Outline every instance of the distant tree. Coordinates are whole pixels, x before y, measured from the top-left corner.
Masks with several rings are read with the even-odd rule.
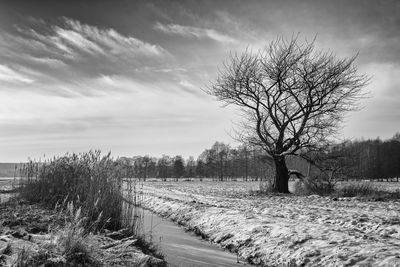
[[[174,170],[174,175],[176,179],[180,178],[184,175],[185,169],[184,165],[184,161],[182,157],[183,156],[176,156],[174,159],[174,164],[173,162]]]
[[[145,174],[145,168],[143,158],[142,156],[137,156],[133,158],[134,162],[133,166],[134,172],[134,176],[140,178],[144,178]]]
[[[231,179],[240,175],[241,170],[240,169],[241,167],[239,153],[237,149],[233,148],[228,150],[228,160],[227,158],[226,168],[229,173],[229,175]]]
[[[396,132],[392,138],[392,140],[400,142],[400,132],[397,132],[397,134]]]
[[[210,95],[216,96],[218,100],[239,106],[245,118],[237,133],[240,140],[262,147],[273,159],[275,167],[274,190],[278,192],[289,193],[288,186],[289,175],[285,160],[285,156],[297,154],[302,150],[310,150],[325,144],[336,131],[346,112],[356,110],[357,102],[362,96],[362,89],[368,82],[369,78],[365,75],[358,75],[354,65],[355,57],[339,59],[331,52],[316,51],[314,41],[310,42],[300,43],[297,38],[286,40],[279,38],[270,43],[264,50],[254,53],[247,51],[239,55],[235,54],[231,56],[222,69],[216,82],[211,85],[208,91]]]
[[[156,157],[152,157],[151,156],[150,161],[148,165],[148,177],[153,177],[153,178],[157,177],[157,163],[158,159]]]
[[[205,165],[203,160],[199,158],[197,161],[196,168],[196,175],[200,177],[201,178],[205,177],[206,173],[205,172]]]
[[[249,168],[249,154],[248,147],[245,145],[243,145],[243,146],[239,148],[239,153],[241,160],[242,171],[243,171],[242,175],[246,181],[248,180]]]
[[[225,176],[226,170],[226,165],[228,154],[230,149],[229,146],[221,142],[215,142],[211,149],[212,150],[214,155],[216,155],[216,162],[218,173],[218,177],[220,181],[223,181]]]
[[[303,158],[308,158],[309,161],[321,171],[329,172],[340,179],[372,179],[387,179],[387,180],[400,177],[400,142],[392,139],[381,141],[380,139],[368,140],[346,141],[340,144],[336,144],[329,149],[324,151],[314,152],[302,155]]]
[[[204,163],[204,174],[206,177],[210,177],[215,178],[217,175],[218,170],[217,159],[217,155],[215,150],[211,149],[207,149],[201,153],[199,157],[199,160]]]
[[[195,176],[195,161],[193,157],[191,156],[190,156],[187,161],[186,164],[186,170],[185,170],[187,177],[191,178]]]
[[[171,170],[172,161],[170,157],[166,155],[163,155],[157,162],[157,169],[158,177],[164,179],[162,180],[166,180],[169,176],[170,178],[171,173],[170,168]]]
[[[133,159],[126,157],[121,157],[116,160],[117,167],[120,168],[126,178],[130,178],[134,177],[134,171],[133,166],[134,162]]]
[[[151,161],[151,158],[147,155],[142,158],[143,168],[143,176],[142,176],[145,182],[148,177],[149,166]]]

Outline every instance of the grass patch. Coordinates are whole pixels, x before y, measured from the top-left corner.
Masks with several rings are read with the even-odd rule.
[[[69,154],[43,162],[30,162],[23,167],[23,176],[20,183],[19,192],[21,197],[29,202],[42,204],[48,208],[56,210],[65,215],[65,226],[58,229],[53,229],[54,241],[45,248],[42,253],[28,256],[24,250],[18,256],[18,266],[33,266],[38,263],[51,266],[51,261],[57,261],[65,266],[99,266],[98,262],[93,258],[95,248],[88,244],[88,235],[92,233],[107,232],[118,232],[123,230],[126,235],[140,237],[142,228],[140,226],[142,222],[140,210],[142,196],[139,192],[139,185],[132,179],[127,179],[129,167],[125,162],[113,159],[109,154],[102,156],[100,151],[91,151],[87,153]],[[134,246],[141,248],[144,252],[163,260],[162,255],[156,251],[156,248],[142,240]]]
[[[313,177],[308,177],[301,180],[296,180],[294,184],[294,190],[293,190],[296,195],[311,195],[315,194],[319,195],[324,196],[332,194],[335,190],[335,185],[334,181],[319,176],[315,176]]]
[[[74,204],[69,202],[67,212],[67,219],[69,220],[64,227],[56,232],[55,244],[58,249],[60,253],[65,259],[68,264],[73,264],[70,266],[98,266],[100,265],[96,260],[91,257],[91,252],[86,240],[87,232],[84,227],[86,218],[82,217],[81,208],[74,210]]]
[[[261,180],[259,186],[259,192],[263,194],[270,194],[274,192],[274,186],[273,181],[268,179],[269,180]]]
[[[155,258],[163,260],[165,259],[165,255],[161,252],[160,251],[158,247],[151,243],[147,241],[146,241],[144,237],[138,237],[138,238],[135,244],[136,245],[141,248],[142,252],[148,255],[154,256]]]
[[[379,191],[376,187],[371,184],[367,182],[361,182],[357,183],[353,182],[348,184],[343,185],[336,190],[336,194],[341,197],[357,197],[357,196],[361,197],[370,196],[377,193]]]
[[[336,189],[334,195],[338,197],[357,197],[370,199],[378,201],[393,200],[400,199],[400,190],[393,191],[389,191],[383,190],[368,182],[355,182],[351,183],[342,185]]]
[[[82,215],[86,219],[82,226],[89,231],[96,231],[106,228],[112,230],[117,230],[121,228],[124,215],[123,204],[122,191],[124,171],[118,162],[114,161],[109,154],[102,156],[100,151],[90,152],[86,153],[78,154],[68,154],[62,157],[56,158],[43,163],[37,163],[31,162],[24,167],[25,176],[21,183],[20,192],[21,197],[33,203],[44,203],[48,208],[53,208],[71,203],[80,208]]]
[[[392,191],[382,189],[378,187],[372,183],[363,181],[347,183],[336,183],[335,181],[329,180],[319,177],[314,177],[308,178],[301,180],[294,181],[293,189],[293,193],[297,195],[310,195],[331,196],[336,198],[341,197],[357,197],[363,199],[378,201],[396,200],[400,199],[400,190]]]

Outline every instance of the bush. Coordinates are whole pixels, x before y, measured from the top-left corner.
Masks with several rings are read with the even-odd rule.
[[[335,182],[332,180],[324,176],[313,176],[311,177],[307,177],[302,180],[297,180],[294,184],[294,193],[298,195],[308,195],[315,194],[325,196],[323,195],[328,195],[334,192],[335,188]]]
[[[268,194],[273,192],[273,188],[274,188],[272,179],[271,181],[270,179],[267,180],[260,180],[259,189],[260,193],[264,194]]]
[[[298,179],[294,182],[293,187],[293,193],[297,195],[310,195],[312,194],[309,190],[305,184],[303,180],[299,179]]]

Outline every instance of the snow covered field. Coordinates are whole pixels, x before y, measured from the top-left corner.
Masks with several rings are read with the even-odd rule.
[[[14,184],[14,178],[10,177],[0,177],[0,203],[2,203],[8,200],[12,195],[11,191],[12,191]]]
[[[259,188],[256,182],[148,182],[143,185],[144,198],[143,203],[145,207],[186,226],[217,244],[238,254],[240,258],[247,260],[252,263],[269,266],[400,266],[400,202],[364,202],[354,199],[341,199],[337,201],[327,197],[311,196],[258,196],[250,192]]]

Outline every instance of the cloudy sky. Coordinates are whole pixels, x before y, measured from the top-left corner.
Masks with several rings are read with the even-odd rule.
[[[371,97],[362,101],[363,110],[348,116],[341,133],[345,138],[388,138],[400,129],[400,1],[353,0],[329,1],[246,1],[242,0],[220,1],[127,1],[122,0],[106,1],[32,1],[0,0],[0,161],[25,161],[28,157],[37,158],[98,148],[104,151],[112,151],[113,155],[129,156],[141,154],[196,156],[216,140],[233,143],[228,134],[237,115],[232,108],[225,108],[202,91],[216,78],[218,68],[231,51],[243,51],[247,47],[258,49],[278,35],[285,37],[300,33],[302,38],[310,39],[317,35],[317,47],[334,51],[340,58],[360,53],[357,62],[360,72],[372,75],[372,83],[367,87]]]

